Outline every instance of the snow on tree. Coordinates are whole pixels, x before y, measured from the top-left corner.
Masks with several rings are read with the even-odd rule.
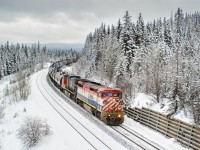
[[[140,13],[137,21],[136,28],[136,37],[135,41],[136,45],[141,46],[142,43],[144,43],[144,35],[145,27],[144,22],[142,16],[142,14]]]
[[[135,44],[134,40],[133,39],[133,33],[131,19],[131,15],[130,17],[128,11],[126,11],[126,13],[123,18],[124,22],[122,29],[120,40],[122,49],[122,51],[126,59],[126,60],[125,64],[126,62],[125,68],[126,66],[125,70],[129,75],[131,78],[131,69],[130,67],[132,63],[132,60],[134,56],[135,50],[138,47]]]
[[[37,64],[42,64],[49,61],[50,62],[61,60],[71,59],[76,60],[79,58],[79,52],[72,50],[48,50],[45,45],[42,47],[39,42],[37,44],[33,44],[30,46],[22,44],[17,43],[16,45],[8,43],[7,41],[5,45],[2,44],[0,48],[0,79],[5,76],[30,68],[36,65]]]
[[[21,127],[18,132],[18,136],[20,140],[21,139],[26,146],[30,148],[31,147],[32,147],[38,143],[42,138],[43,137],[49,135],[51,132],[49,125],[44,121],[38,118],[35,118],[30,117],[26,118],[26,119],[24,123]]]
[[[200,13],[198,12],[187,14],[183,13],[182,9],[178,8],[178,10],[168,18],[163,18],[155,19],[145,24],[140,13],[136,23],[131,21],[131,17],[127,10],[123,18],[123,23],[119,20],[116,26],[107,26],[102,23],[100,27],[96,29],[94,33],[90,33],[87,37],[82,55],[77,64],[76,63],[77,72],[86,77],[90,78],[94,76],[99,79],[104,83],[108,84],[112,82],[118,87],[122,88],[128,99],[136,92],[142,92],[156,95],[158,103],[163,98],[169,98],[172,103],[171,109],[173,113],[186,109],[190,109],[191,114],[194,116],[195,122],[199,123],[199,114],[198,110],[200,101],[198,92],[200,83],[200,20]],[[124,89],[125,86],[130,87],[131,91]]]
[[[118,24],[116,28],[116,36],[117,40],[119,40],[121,35],[122,27],[122,25],[120,19],[118,20]]]
[[[172,39],[171,35],[170,22],[168,19],[167,21],[165,17],[163,22],[164,30],[164,40],[167,45],[171,48],[172,48]]]

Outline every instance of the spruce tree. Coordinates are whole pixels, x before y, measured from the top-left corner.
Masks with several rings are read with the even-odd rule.
[[[167,45],[171,48],[172,48],[172,37],[171,36],[170,23],[168,19],[167,21],[165,17],[163,22],[164,30],[164,40]]]
[[[120,19],[118,20],[118,24],[116,28],[116,34],[117,40],[120,40],[122,28],[122,25]]]
[[[132,28],[131,17],[128,12],[127,10],[126,13],[123,18],[124,22],[122,29],[120,40],[121,41],[121,45],[124,56],[126,56],[126,69],[125,69],[127,73],[131,76],[131,70],[130,65],[131,67],[133,56],[134,58],[135,49],[137,48],[134,42],[133,37],[133,32]]]
[[[137,46],[141,46],[142,43],[144,43],[144,32],[145,28],[144,30],[145,26],[144,28],[144,23],[141,13],[140,13],[137,21],[136,30],[136,41],[135,42]]]

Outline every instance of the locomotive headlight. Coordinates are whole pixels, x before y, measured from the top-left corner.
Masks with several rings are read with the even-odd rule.
[[[118,116],[120,119],[121,115],[121,114],[119,114]]]

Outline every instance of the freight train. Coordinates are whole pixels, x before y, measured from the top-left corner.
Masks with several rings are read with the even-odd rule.
[[[67,61],[63,62],[59,62],[53,63],[49,68],[49,70],[48,74],[50,79],[58,88],[75,102],[88,111],[97,117],[101,120],[108,125],[118,125],[123,123],[124,121],[124,114],[123,109],[124,103],[122,99],[122,92],[121,90],[108,87],[104,86],[99,83],[95,82],[85,79],[83,79],[79,76],[71,74],[64,72],[60,69],[63,65],[67,65],[71,64]]]

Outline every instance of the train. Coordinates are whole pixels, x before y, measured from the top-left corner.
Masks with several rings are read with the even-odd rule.
[[[107,87],[99,83],[86,79],[84,79],[77,75],[72,74],[65,72],[63,72],[61,68],[65,65],[68,65],[72,62],[68,61],[60,61],[62,62],[57,62],[52,64],[49,68],[48,73],[48,75],[52,83],[58,88],[72,100],[79,105],[108,125],[119,125],[123,123],[124,121],[124,111],[123,113],[124,102],[122,98],[122,91],[118,89]]]

